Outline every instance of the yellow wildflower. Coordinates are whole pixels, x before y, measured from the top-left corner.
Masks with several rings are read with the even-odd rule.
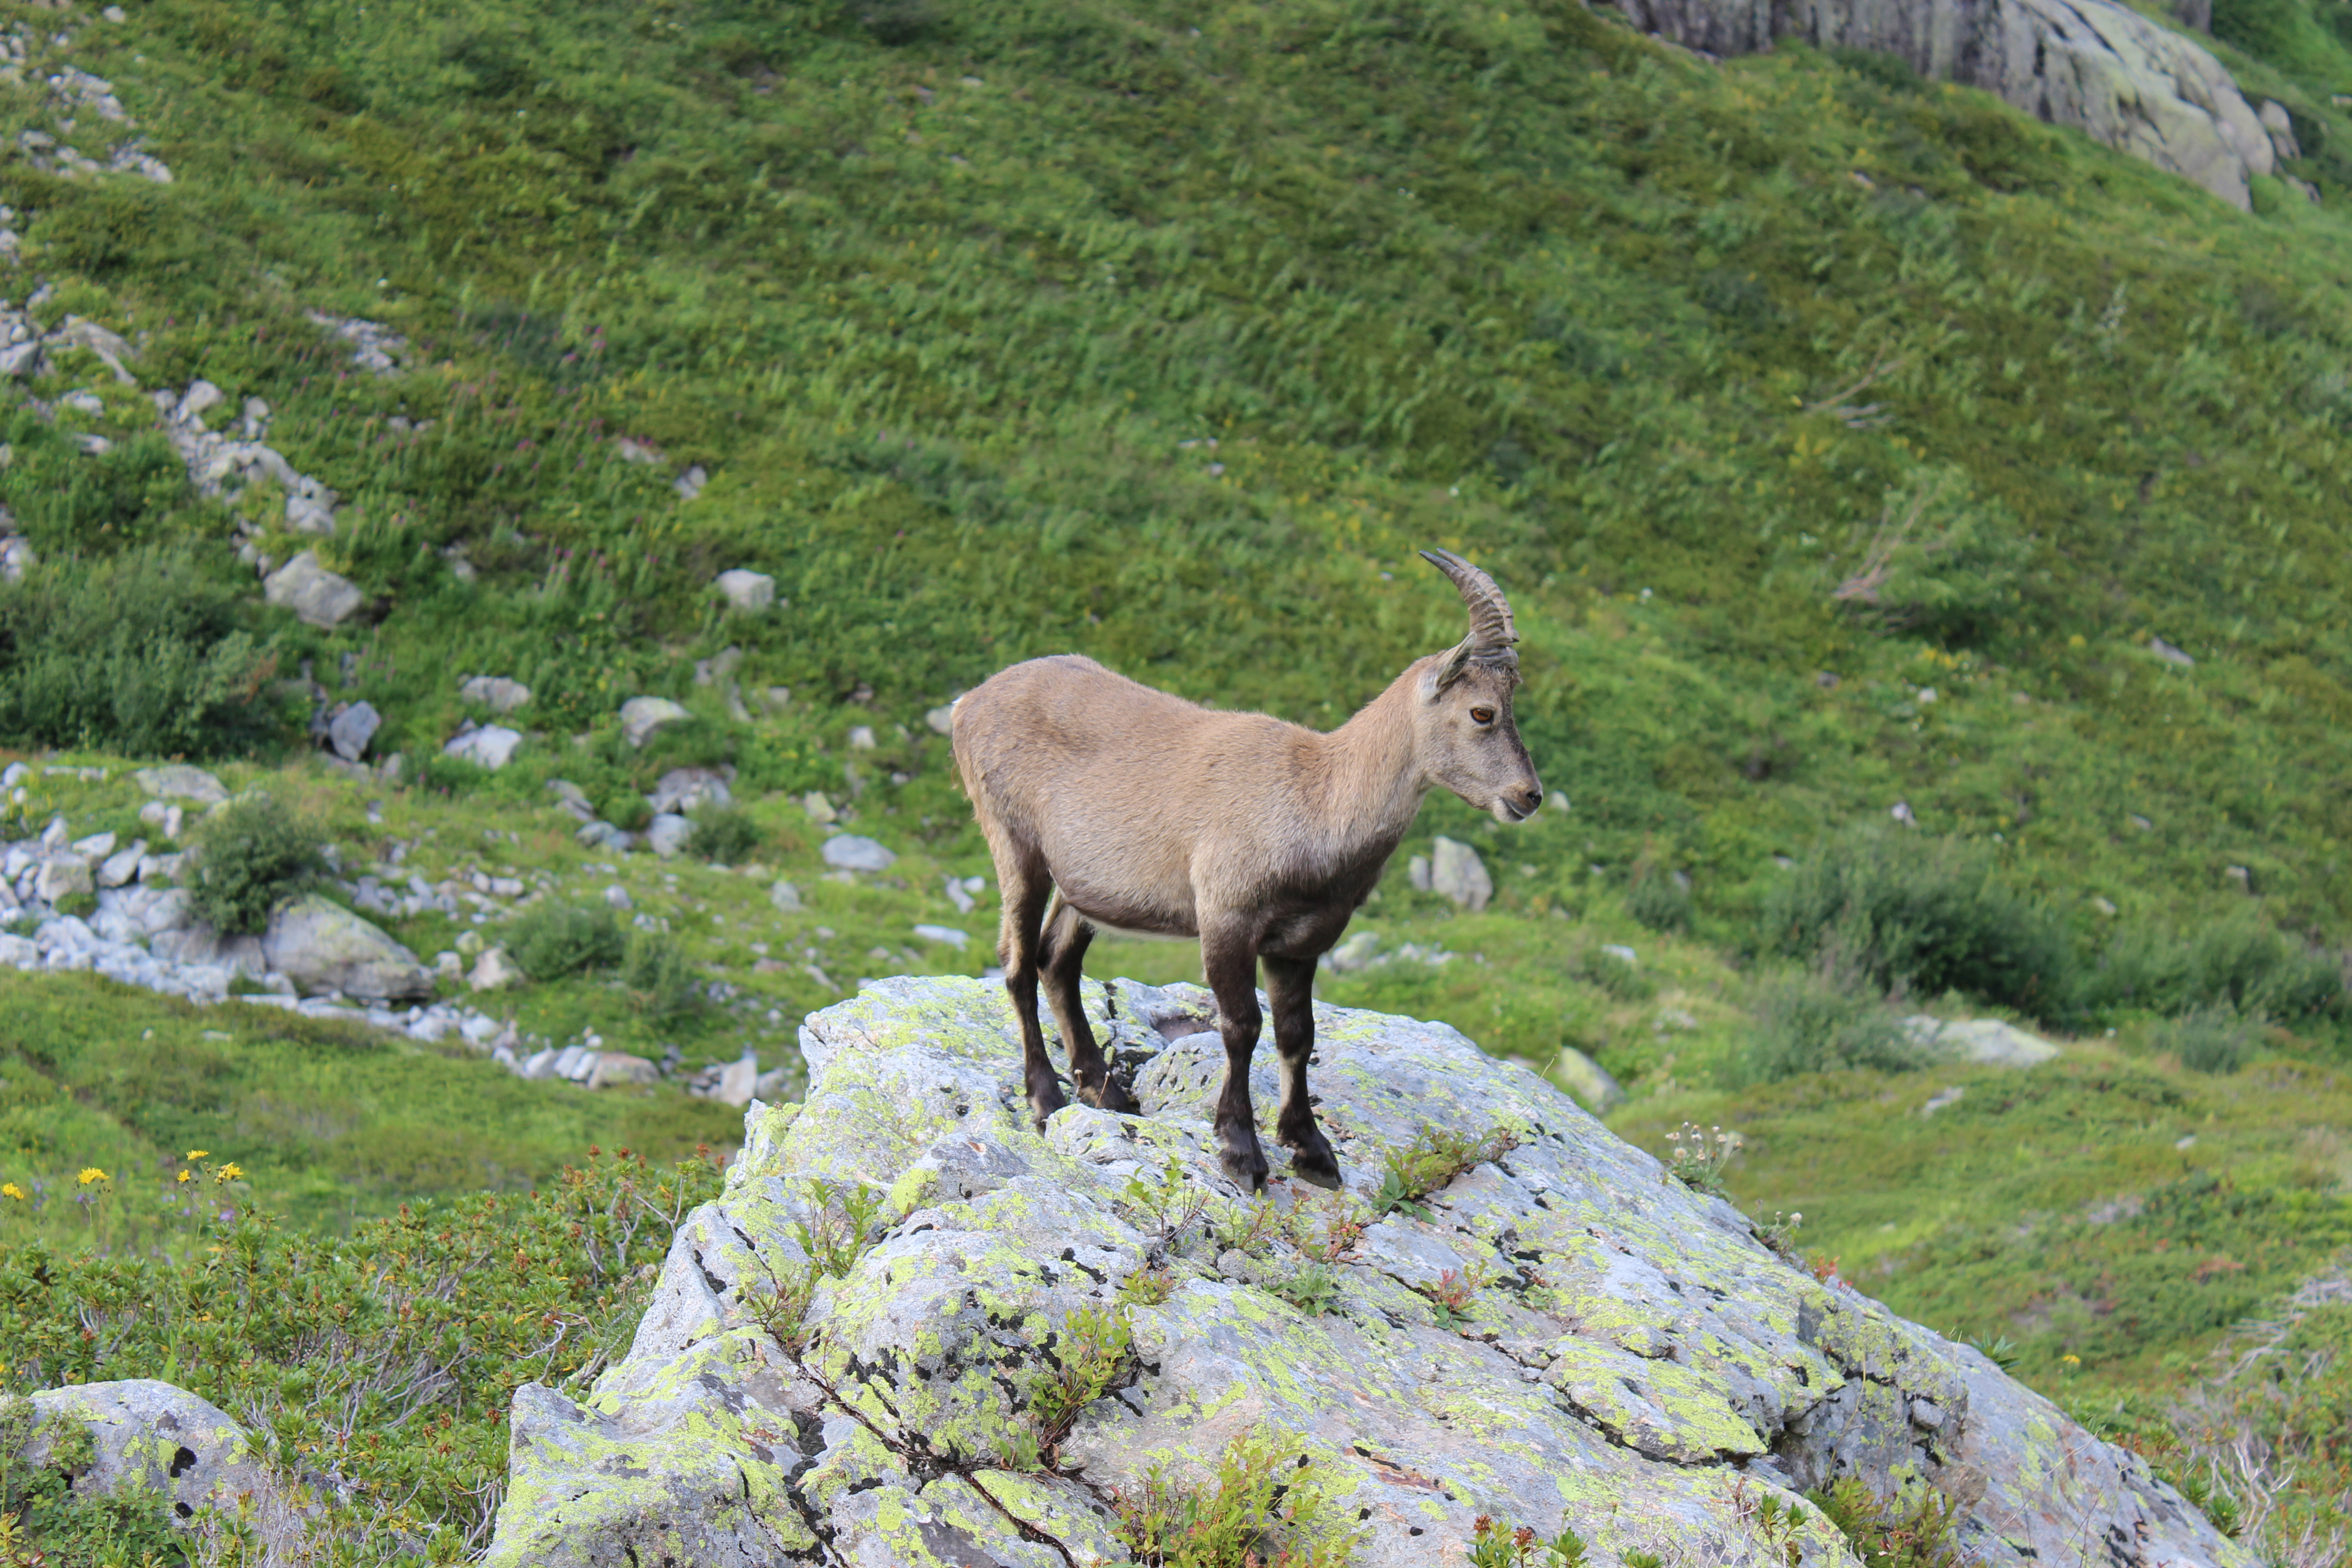
[[[239,1165],[232,1162],[222,1164],[214,1173],[216,1184],[243,1179],[244,1173]]]
[[[0,1185],[0,1195],[20,1202],[27,1201],[27,1194],[24,1189],[15,1183],[11,1182]]]
[[[186,1184],[192,1180],[192,1173],[185,1169],[176,1174],[176,1181],[181,1184]]]
[[[109,1180],[109,1175],[103,1169],[93,1166],[81,1169],[79,1174],[79,1184],[86,1185]]]
[[[209,1151],[196,1149],[188,1151],[186,1158],[192,1161],[204,1159],[208,1157]]]

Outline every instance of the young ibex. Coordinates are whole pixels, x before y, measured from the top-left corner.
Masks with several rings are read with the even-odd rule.
[[[1441,785],[1507,823],[1531,816],[1544,797],[1513,720],[1517,635],[1507,599],[1486,574],[1447,552],[1423,552],[1454,583],[1469,611],[1469,635],[1450,652],[1419,658],[1342,728],[1325,735],[1258,713],[1213,711],[1133,682],[1081,656],[1039,658],[1004,669],[960,700],[951,721],[953,753],[994,858],[1003,900],[999,953],[1022,1033],[1027,1099],[1039,1123],[1066,1102],[1046,1054],[1036,1011],[1040,978],[1068,1051],[1071,1075],[1086,1102],[1123,1113],[1139,1109],[1112,1079],[1080,1003],[1081,960],[1098,926],[1201,940],[1205,981],[1215,995],[1227,1065],[1214,1120],[1223,1165],[1239,1183],[1261,1188],[1268,1169],[1256,1132],[1247,1079],[1262,1021],[1254,982],[1262,960],[1282,1071],[1277,1133],[1301,1178],[1336,1187],[1338,1163],[1310,1109],[1305,1073],[1312,1044],[1311,985],[1318,958],[1337,942],[1433,787]]]

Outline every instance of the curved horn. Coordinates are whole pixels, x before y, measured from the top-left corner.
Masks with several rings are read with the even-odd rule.
[[[1419,552],[1454,584],[1469,613],[1470,627],[1463,647],[1473,654],[1507,650],[1518,640],[1508,602],[1490,576],[1455,554],[1443,550],[1425,550]]]

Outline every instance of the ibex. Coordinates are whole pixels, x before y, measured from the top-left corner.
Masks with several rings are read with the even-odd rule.
[[[1080,1003],[1081,962],[1097,927],[1200,939],[1205,981],[1215,997],[1227,1064],[1214,1119],[1223,1165],[1238,1183],[1262,1189],[1268,1168],[1256,1131],[1247,1075],[1262,1022],[1254,980],[1262,961],[1282,1072],[1277,1134],[1304,1180],[1337,1187],[1339,1163],[1309,1106],[1306,1070],[1313,1041],[1311,987],[1317,963],[1370,894],[1428,791],[1441,785],[1507,823],[1531,816],[1544,796],[1513,720],[1517,635],[1507,599],[1488,575],[1445,551],[1422,553],[1454,582],[1469,611],[1469,635],[1451,651],[1419,658],[1345,725],[1327,735],[1259,713],[1213,711],[1131,681],[1081,656],[1048,656],[1007,668],[961,699],[952,713],[952,751],[1002,883],[1000,962],[1022,1033],[1027,1099],[1039,1126],[1066,1102],[1045,1049],[1036,1010],[1040,978],[1067,1049],[1071,1076],[1086,1102],[1121,1113],[1139,1109],[1112,1078]]]

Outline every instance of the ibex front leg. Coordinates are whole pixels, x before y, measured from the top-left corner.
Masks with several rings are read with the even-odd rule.
[[[1042,990],[1063,1036],[1071,1078],[1082,1100],[1104,1110],[1130,1114],[1139,1111],[1139,1106],[1113,1079],[1084,1008],[1081,992],[1083,958],[1096,930],[1073,906],[1063,902],[1047,917],[1042,938]]]
[[[1256,957],[1252,932],[1231,927],[1221,929],[1203,923],[1201,936],[1205,981],[1216,998],[1220,1030],[1226,1051],[1226,1071],[1218,1099],[1214,1124],[1223,1166],[1229,1177],[1253,1193],[1263,1189],[1268,1168],[1257,1134],[1250,1090],[1250,1067],[1263,1020],[1255,988]]]
[[[1276,1128],[1277,1140],[1293,1151],[1293,1174],[1313,1184],[1336,1189],[1341,1184],[1335,1154],[1312,1111],[1307,1085],[1307,1065],[1313,1046],[1312,986],[1316,961],[1278,958],[1269,953],[1261,955],[1280,1061],[1281,1100]]]

